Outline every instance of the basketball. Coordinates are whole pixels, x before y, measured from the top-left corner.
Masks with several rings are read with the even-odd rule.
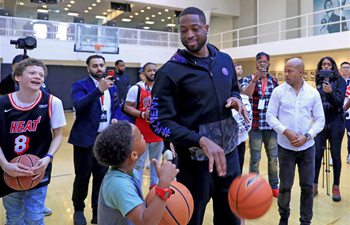
[[[178,182],[174,181],[170,184],[170,188],[175,192],[171,196],[166,202],[166,208],[164,213],[159,224],[160,225],[185,225],[189,222],[193,212],[194,206],[193,199],[191,194],[189,190],[182,184]],[[153,199],[155,194],[155,188],[152,188],[149,192],[146,198],[146,203],[148,206]]]
[[[228,195],[228,199],[230,207],[233,213],[240,218],[249,219],[253,219],[258,218],[265,214],[271,206],[272,202],[272,191],[270,186],[268,182],[256,173],[249,173],[249,174],[238,177],[234,179],[230,186]]]
[[[15,190],[22,191],[28,190],[38,185],[42,179],[44,175],[44,173],[43,173],[38,177],[34,180],[33,181],[33,176],[12,177],[6,173],[4,171],[4,180],[7,185],[11,188]],[[25,154],[16,157],[9,162],[14,163],[20,163],[26,166],[31,167],[35,165],[36,163],[40,158],[34,155],[30,154]]]

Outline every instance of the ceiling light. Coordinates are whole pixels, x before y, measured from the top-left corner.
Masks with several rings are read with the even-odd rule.
[[[20,5],[24,5],[24,3],[22,2],[17,3]]]
[[[50,9],[47,11],[54,13],[60,13],[60,10],[58,9]]]
[[[48,10],[46,9],[37,9],[37,12],[44,13],[48,13]]]
[[[145,24],[154,24],[156,22],[152,21],[145,21]]]
[[[133,16],[131,15],[128,17],[133,18]]]
[[[151,28],[147,26],[144,26],[143,29],[148,30]]]
[[[69,4],[67,4],[67,7],[71,7],[71,5]]]
[[[111,9],[107,9],[107,12],[111,12],[112,10]]]
[[[71,4],[75,4],[75,1],[70,1]]]
[[[148,5],[147,9],[151,9],[150,5],[149,7]]]
[[[151,18],[147,17],[144,19],[148,20]]]
[[[91,5],[95,7],[97,5],[95,3],[91,3],[93,4]]]
[[[96,0],[97,3],[100,3],[102,1],[100,0]]]
[[[158,12],[159,15],[162,15],[162,12]]]
[[[144,11],[145,10],[141,10],[139,11],[143,13]]]
[[[175,24],[167,24],[168,27],[175,27],[177,25]]]
[[[92,7],[88,7],[89,10],[92,10]]]
[[[170,10],[166,9],[163,11],[167,12]]]
[[[134,15],[136,15],[136,16],[140,14],[136,12]]]
[[[165,20],[166,19],[161,19],[161,22],[164,22]]]
[[[176,17],[176,14],[174,14],[174,17]]]
[[[44,5],[41,7],[46,8],[47,8],[47,5]]]
[[[65,12],[66,11],[70,10],[68,8],[64,8]]]
[[[107,15],[107,12],[104,12],[101,14],[106,15]]]
[[[168,17],[166,18],[170,20],[171,18],[172,17]]]
[[[155,16],[156,15],[152,15],[153,19]]]
[[[120,21],[127,22],[131,22],[132,20],[128,18],[124,18]]]
[[[79,16],[79,13],[75,12],[68,12],[67,16],[68,14],[68,16],[72,16],[76,17]]]
[[[90,12],[88,10],[84,10],[85,14],[86,13]]]
[[[94,17],[97,19],[107,19],[105,18],[107,17],[98,15]]]

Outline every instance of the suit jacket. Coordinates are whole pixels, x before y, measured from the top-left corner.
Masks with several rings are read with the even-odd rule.
[[[92,147],[97,136],[98,130],[102,112],[101,109],[100,97],[104,94],[95,86],[95,84],[90,76],[82,80],[77,81],[72,84],[71,95],[74,107],[76,111],[76,117],[72,128],[70,134],[68,142],[74,145],[79,147],[88,148]],[[111,119],[115,118],[119,120],[124,120],[125,116],[121,112],[118,97],[118,92],[116,86],[114,86],[109,89],[111,100]]]

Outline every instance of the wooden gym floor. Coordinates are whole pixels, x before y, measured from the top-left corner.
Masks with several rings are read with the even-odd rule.
[[[73,159],[72,146],[67,143],[69,132],[73,122],[73,113],[66,113],[67,122],[68,124],[65,130],[65,138],[61,148],[55,156],[53,167],[52,180],[49,186],[46,202],[47,206],[53,209],[53,214],[45,219],[46,224],[51,225],[73,225],[73,209],[71,199],[72,189],[72,185],[74,178]],[[320,175],[319,195],[315,197],[314,206],[314,211],[313,224],[318,225],[350,225],[350,165],[346,163],[346,157],[347,153],[346,148],[347,138],[344,137],[342,153],[342,161],[343,159],[340,189],[342,197],[342,201],[338,203],[332,201],[331,196],[327,196],[326,192],[326,188],[322,188],[322,171]],[[271,209],[260,219],[246,221],[246,225],[269,225],[278,224],[279,217],[277,207],[277,200],[274,198]],[[292,193],[290,225],[295,225],[299,224],[299,215],[300,189],[298,183],[297,172]],[[209,202],[206,213],[204,225],[212,225],[212,206]],[[263,150],[260,171],[262,176],[267,178],[266,157]],[[86,201],[85,215],[89,224],[91,217],[90,198],[88,197]],[[5,213],[0,198],[0,225],[5,224]],[[145,170],[145,177],[143,187],[144,192],[146,195],[149,182],[148,170]],[[247,173],[249,162],[249,151],[247,151],[245,157],[244,173]],[[332,181],[332,171],[329,179]],[[91,196],[90,192],[88,196]]]

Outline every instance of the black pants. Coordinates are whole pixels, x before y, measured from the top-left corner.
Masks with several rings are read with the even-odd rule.
[[[74,160],[75,178],[73,186],[73,190],[72,199],[75,212],[76,211],[83,211],[85,207],[84,199],[86,199],[88,192],[88,187],[91,174],[93,175],[92,193],[91,200],[91,206],[93,210],[93,215],[97,217],[98,198],[100,186],[108,167],[103,166],[98,163],[92,152],[92,148],[82,148],[74,145]]]
[[[287,220],[290,214],[290,210],[291,192],[294,180],[295,174],[295,167],[298,166],[299,178],[299,185],[301,189],[300,206],[300,225],[306,225],[311,224],[311,220],[313,215],[313,192],[312,192],[314,176],[315,154],[315,147],[313,146],[305,150],[301,151],[294,151],[286,149],[278,145],[279,172],[280,184],[278,200],[279,211],[281,218]]]
[[[317,134],[315,141],[316,152],[315,161],[315,176],[314,183],[318,183],[318,180],[325,148],[327,138],[329,141],[330,147],[330,151],[333,162],[333,168],[334,178],[333,185],[339,185],[340,180],[341,168],[341,147],[344,134],[345,130],[345,121],[343,116],[340,114],[338,115],[333,115],[330,121],[328,126],[324,130]]]
[[[190,191],[194,200],[194,211],[191,219],[188,225],[202,225],[206,207],[211,198],[213,199],[214,225],[240,225],[240,220],[231,212],[228,202],[228,190],[231,183],[236,176],[240,175],[240,171],[237,150],[235,150],[227,155],[226,154],[227,170],[226,177],[219,177],[214,166],[213,172],[209,174],[209,165],[208,161],[196,161],[186,158],[182,158],[179,154],[178,163],[178,167],[180,171],[177,177],[178,181],[185,185]]]
[[[245,141],[241,143],[237,146],[237,147],[239,159],[239,162],[241,173],[243,173],[244,160],[245,156],[245,152],[246,146],[245,147],[246,142]]]

